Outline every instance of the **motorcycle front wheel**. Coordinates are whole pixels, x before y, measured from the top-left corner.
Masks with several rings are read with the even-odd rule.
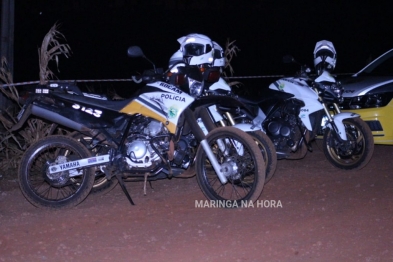
[[[262,193],[266,174],[265,164],[260,150],[253,138],[242,131],[233,127],[219,127],[210,132],[206,137],[206,139],[220,165],[224,174],[228,180],[226,184],[221,183],[205,152],[201,146],[198,149],[196,159],[196,175],[198,183],[205,196],[209,199],[215,201],[223,202],[224,207],[240,207],[244,201],[256,201]]]
[[[70,170],[50,174],[49,169],[51,165],[55,165],[90,157],[91,155],[90,151],[77,141],[72,138],[65,136],[48,136],[32,144],[22,157],[18,172],[19,184],[23,194],[29,202],[38,207],[57,209],[73,207],[82,202],[90,192],[94,182],[94,168],[77,168]]]
[[[374,147],[374,140],[370,129],[366,123],[361,119],[357,117],[358,118],[349,118],[343,120],[347,137],[347,141],[343,142],[339,141],[331,129],[327,129],[324,134],[323,143],[323,150],[326,157],[331,164],[341,169],[350,170],[358,170],[367,165],[373,155]]]
[[[277,164],[277,157],[275,147],[271,140],[270,139],[266,134],[259,130],[258,131],[248,132],[247,132],[254,140],[257,144],[260,149],[265,162],[266,174],[265,180],[265,184],[272,178],[275,172]]]

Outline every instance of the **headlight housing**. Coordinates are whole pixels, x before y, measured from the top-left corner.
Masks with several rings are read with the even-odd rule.
[[[342,95],[344,91],[344,89],[341,84],[341,83],[337,82],[339,83],[335,83],[331,85],[330,84],[330,88],[335,95],[339,98],[342,98]]]
[[[344,91],[344,89],[341,84],[340,82],[333,83],[327,82],[322,82],[318,83],[314,83],[317,85],[315,85],[324,101],[328,102],[341,103],[343,102],[343,98],[342,95]]]
[[[191,78],[189,82],[189,87],[190,95],[194,97],[199,97],[201,94],[203,90],[203,86],[201,82],[195,80],[191,80]]]
[[[348,109],[353,109],[372,108],[384,107],[392,100],[393,96],[393,92],[386,92],[388,93],[368,94],[367,94],[363,96],[359,96],[351,98],[346,98],[345,101],[345,108]]]

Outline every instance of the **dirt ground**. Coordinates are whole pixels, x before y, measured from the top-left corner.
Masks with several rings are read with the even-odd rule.
[[[296,161],[280,160],[275,176],[265,186],[258,206],[238,209],[207,208],[195,206],[205,199],[194,178],[155,181],[144,197],[141,183],[126,183],[136,205],[131,206],[119,186],[105,196],[90,196],[78,206],[69,210],[47,211],[32,206],[21,194],[17,181],[8,174],[0,174],[0,261],[393,261],[393,146],[376,146],[373,158],[365,168],[359,171],[342,171],[330,166],[319,147],[314,143],[314,152],[308,154],[305,159]],[[269,205],[275,202],[275,208]]]

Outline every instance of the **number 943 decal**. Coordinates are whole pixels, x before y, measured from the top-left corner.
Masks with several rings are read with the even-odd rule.
[[[87,113],[92,115],[98,118],[101,117],[102,113],[102,111],[97,109],[87,108],[78,104],[73,104],[72,107],[73,108],[77,110],[80,110]]]

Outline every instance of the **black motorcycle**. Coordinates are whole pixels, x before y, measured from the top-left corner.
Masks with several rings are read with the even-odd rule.
[[[203,97],[211,95],[218,96],[223,95],[234,97],[239,102],[231,106],[223,106],[217,103],[217,110],[222,117],[219,123],[215,118],[211,121],[223,125],[230,125],[249,124],[260,127],[270,139],[274,145],[276,153],[278,159],[302,159],[312,148],[311,143],[319,134],[323,134],[323,147],[326,157],[334,166],[344,169],[359,169],[365,166],[372,157],[374,145],[370,129],[357,115],[349,113],[341,113],[338,107],[343,89],[330,74],[324,73],[316,79],[310,77],[310,70],[306,67],[301,67],[299,74],[295,77],[281,79],[273,83],[257,97],[248,98],[234,95],[225,81],[215,81],[196,92],[194,86],[200,81],[187,73],[187,66],[181,61],[176,74],[169,79],[174,83],[179,82],[179,86],[195,96]],[[332,105],[335,111],[333,117],[328,110],[328,105]],[[288,62],[295,61],[291,56],[286,56],[283,61]],[[203,72],[208,69],[199,66]],[[187,80],[182,82],[183,78]]]
[[[194,65],[188,65],[181,61],[177,61],[171,66],[177,70],[169,70],[167,77],[167,82],[177,86],[181,89],[197,99],[202,101],[206,99],[210,99],[211,96],[216,97],[216,103],[203,112],[208,114],[205,121],[206,125],[202,128],[210,131],[219,126],[233,126],[249,134],[255,140],[259,147],[264,158],[266,167],[266,173],[265,184],[274,176],[277,164],[277,159],[275,146],[266,134],[262,131],[260,123],[261,119],[261,111],[258,107],[258,105],[254,105],[231,94],[228,89],[217,83],[222,80],[220,77],[221,72],[219,67],[202,67]],[[255,120],[252,124],[248,121],[237,122],[232,117],[232,113]],[[225,101],[229,98],[229,102]]]
[[[228,206],[238,206],[243,201],[256,201],[262,192],[265,176],[265,166],[262,154],[252,138],[240,130],[232,127],[217,128],[205,135],[198,124],[197,120],[206,107],[213,105],[215,101],[214,96],[209,100],[199,101],[174,86],[160,80],[166,73],[155,69],[146,71],[140,79],[146,84],[130,98],[119,101],[103,100],[87,96],[74,84],[63,82],[54,82],[35,88],[21,110],[14,131],[21,127],[30,116],[39,117],[83,134],[77,138],[60,135],[48,136],[30,146],[23,155],[18,172],[19,183],[23,194],[34,205],[47,208],[61,208],[75,206],[84,200],[91,190],[98,170],[104,174],[107,180],[116,178],[130,202],[134,204],[124,184],[125,181],[143,181],[146,189],[146,181],[176,177],[190,177],[196,175],[201,189],[209,200],[231,202]],[[130,56],[136,57],[144,56],[140,48],[134,47],[128,50]]]

